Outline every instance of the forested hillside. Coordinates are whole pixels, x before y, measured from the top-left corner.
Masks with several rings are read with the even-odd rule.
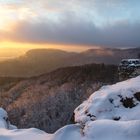
[[[73,122],[73,113],[74,109],[86,99],[95,91],[97,90],[103,85],[114,83],[118,81],[117,72],[117,66],[112,65],[96,64],[92,64],[88,65],[78,66],[72,67],[60,68],[53,72],[36,77],[22,80],[17,83],[8,89],[0,92],[0,106],[8,111],[9,117],[12,123],[21,128],[34,127],[39,128],[48,132],[54,132],[59,128],[69,123]],[[0,87],[3,88],[3,86]]]

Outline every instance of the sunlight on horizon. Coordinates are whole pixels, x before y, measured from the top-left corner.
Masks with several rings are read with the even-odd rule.
[[[0,59],[4,60],[7,59],[17,57],[23,55],[28,51],[32,49],[57,49],[66,51],[71,52],[81,52],[91,48],[91,46],[70,45],[66,44],[68,45],[62,44],[40,44],[26,43],[10,42],[0,42]],[[95,46],[94,46],[94,48],[99,48]],[[93,49],[93,46],[92,47]]]
[[[0,59],[7,59],[20,56],[24,54],[31,49],[40,49],[45,48],[58,49],[68,51],[81,52],[91,48],[100,48],[108,47],[115,48],[130,48],[139,47],[139,30],[140,22],[139,1],[131,3],[131,1],[127,2],[116,1],[109,2],[103,1],[102,4],[96,0],[90,2],[86,1],[82,2],[78,1],[55,1],[48,0],[46,1],[42,0],[32,2],[19,0],[0,0]]]

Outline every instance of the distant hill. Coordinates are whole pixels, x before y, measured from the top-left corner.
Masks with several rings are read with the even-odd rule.
[[[122,58],[138,58],[140,53],[140,48],[130,49],[115,49],[105,48],[99,49],[101,48],[97,49],[90,49],[86,51],[80,53],[61,51],[63,50],[47,49],[37,49],[28,51],[25,55],[18,58],[1,62],[0,63],[0,76],[22,77],[30,77],[40,75],[54,70],[61,67],[72,66],[94,63],[116,64],[118,64]]]
[[[80,52],[81,58],[79,59],[80,64],[81,63],[94,63],[92,62],[101,63],[110,64],[114,64],[118,65],[119,62],[120,64],[121,59],[134,58],[138,58],[138,56],[140,52],[140,48],[128,49],[114,49],[108,48],[104,48],[102,49],[90,49],[81,53]],[[81,59],[83,60],[81,61],[80,59]]]
[[[8,88],[4,88],[6,83],[1,86],[0,97],[0,106],[4,108],[8,111],[9,117],[11,122],[20,128],[35,127],[39,128],[48,132],[54,132],[59,128],[63,126],[72,122],[73,120],[73,113],[74,109],[86,99],[95,91],[103,85],[110,84],[114,83],[118,81],[117,72],[117,67],[113,65],[95,64],[91,64],[89,65],[77,66],[62,68],[56,70],[47,74],[45,74],[32,78],[21,80],[17,82]]]
[[[49,49],[34,49],[36,50],[31,50],[26,53],[25,55],[18,58],[5,61],[1,62],[0,63],[0,76],[4,76],[19,77],[31,77],[37,75],[38,75],[49,72],[60,67],[62,67],[68,65],[66,61],[65,62],[66,58],[72,57],[76,53],[71,53],[59,50]]]

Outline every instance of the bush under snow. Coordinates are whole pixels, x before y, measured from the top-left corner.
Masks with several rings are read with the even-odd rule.
[[[8,114],[2,109],[0,109],[0,140],[32,140],[30,139],[37,140],[94,140],[140,140],[140,76],[123,82],[121,82],[111,86],[107,86],[103,87],[98,91],[92,94],[88,100],[84,102],[78,107],[76,108],[75,113],[75,120],[78,124],[68,125],[60,129],[53,134],[48,134],[40,130],[32,128],[30,129],[17,129],[9,130],[11,126],[9,122],[6,118]]]

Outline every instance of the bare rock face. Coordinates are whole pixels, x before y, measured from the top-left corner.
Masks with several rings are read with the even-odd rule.
[[[131,69],[119,70],[118,73],[120,82],[121,81],[127,80],[127,79],[136,77],[140,75],[140,68],[133,68],[135,69]]]

